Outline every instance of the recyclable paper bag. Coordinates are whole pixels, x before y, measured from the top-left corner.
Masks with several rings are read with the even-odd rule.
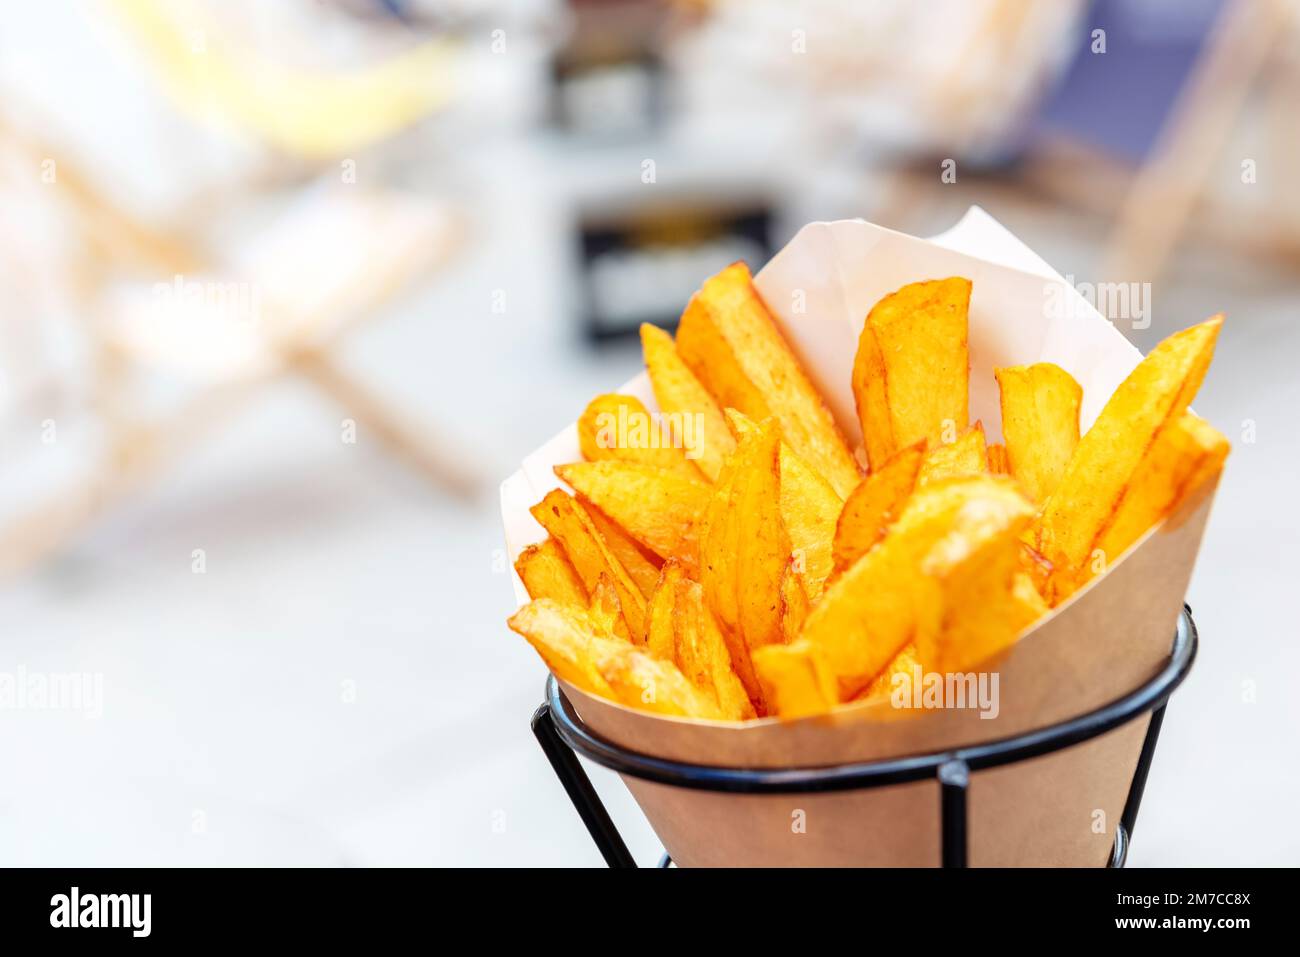
[[[1116,699],[1151,678],[1166,661],[1214,491],[1213,484],[1138,542],[1102,575],[1048,615],[993,667],[999,683],[990,707],[923,711],[894,709],[888,701],[851,705],[830,714],[790,722],[772,718],[737,724],[666,718],[600,699],[566,684],[564,690],[586,724],[598,735],[634,751],[697,764],[736,767],[822,766],[949,749],[1007,737],[1073,717]],[[1115,388],[1141,360],[1141,354],[1068,283],[983,211],[973,207],[955,228],[931,241],[907,236],[859,220],[809,224],[756,275],[755,284],[851,443],[862,441],[849,383],[857,339],[866,313],[880,298],[909,282],[960,275],[973,281],[970,309],[970,420],[982,420],[990,443],[1002,439],[994,367],[1048,361],[1067,369],[1084,388],[1080,428],[1087,430]],[[939,789],[935,781],[824,795],[742,796],[679,789],[624,778],[672,858],[680,865],[936,865],[939,861]],[[1144,717],[1085,744],[1041,758],[973,775],[969,794],[970,862],[975,865],[1103,865],[1108,857],[1148,722]],[[581,459],[574,425],[529,456],[502,488],[503,515],[510,557],[545,536],[527,510],[558,484],[551,467]],[[655,409],[653,393],[644,374],[623,387]],[[516,579],[521,604],[528,597]]]

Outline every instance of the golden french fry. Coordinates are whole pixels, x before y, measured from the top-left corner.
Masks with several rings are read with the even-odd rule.
[[[792,563],[787,569],[781,583],[781,623],[783,642],[788,643],[797,639],[810,610],[810,600],[805,587],[804,576],[795,570]]]
[[[579,498],[603,512],[642,546],[663,559],[676,558],[693,567],[699,554],[696,525],[710,496],[710,487],[702,481],[685,478],[679,474],[638,464],[609,460],[556,466],[555,474],[574,489]]]
[[[1033,523],[1021,535],[1019,562],[1020,570],[1025,573],[1039,595],[1044,597],[1049,591],[1053,568],[1052,563],[1038,551],[1033,543],[1036,539]]]
[[[1222,323],[1222,316],[1217,316],[1171,336],[1159,343],[1115,391],[1090,429],[1082,436],[1059,484],[1046,500],[1037,523],[1037,547],[1054,566],[1049,604],[1057,604],[1086,580],[1098,539],[1133,481],[1148,449],[1183,415],[1205,376]]]
[[[844,506],[843,501],[827,481],[792,450],[786,443],[782,441],[780,451],[781,513],[789,535],[794,556],[801,560],[804,583],[809,599],[814,601],[820,594],[824,583],[833,569],[832,546],[837,521]],[[758,430],[757,424],[736,409],[727,409],[727,420],[740,436]]]
[[[819,647],[803,640],[789,645],[769,645],[759,650],[754,657],[753,662],[769,712],[784,719],[793,719],[825,713],[838,704],[838,692],[833,674],[823,660]]]
[[[918,560],[912,538],[897,535],[897,528],[877,547],[871,550],[828,586],[817,606],[810,612],[799,639],[781,648],[779,657],[766,648],[756,653],[753,660],[760,673],[772,678],[767,658],[784,657],[779,669],[796,673],[814,689],[833,689],[832,704],[853,699],[884,669],[905,644],[925,633],[937,633],[941,623],[941,593],[938,581],[917,571]],[[804,662],[797,670],[792,662],[797,658]]]
[[[1095,547],[1105,555],[1108,562],[1116,560],[1151,527],[1189,501],[1221,470],[1230,448],[1227,439],[1206,421],[1189,412],[1184,412],[1166,429],[1162,430],[1137,469],[1108,525],[1099,537]]]
[[[577,423],[580,447],[587,461],[614,459],[638,463],[678,473],[690,479],[702,479],[702,473],[686,457],[682,448],[676,446],[674,438],[635,396],[621,394],[606,394],[595,397],[588,405]]]
[[[780,600],[781,583],[790,559],[790,542],[781,517],[780,500],[779,437],[774,420],[763,421],[758,431],[741,437],[736,452],[725,466],[716,490],[706,510],[701,541],[701,581],[707,606],[714,612],[726,638],[735,669],[758,713],[764,713],[762,693],[752,669],[751,656],[756,648],[783,641]]]
[[[561,547],[555,539],[549,537],[541,543],[528,546],[521,552],[514,566],[531,599],[550,598],[562,603],[586,607],[588,600],[586,589]]]
[[[900,675],[904,676],[908,682],[907,687],[911,688],[911,683],[916,680],[916,669],[921,667],[915,644],[909,643],[896,655],[876,679],[853,700],[866,700],[880,696],[889,696],[896,688],[895,676]]]
[[[595,507],[587,506],[586,510],[609,550],[625,569],[644,597],[649,599],[658,581],[662,561],[656,556],[644,549],[619,526]]]
[[[935,446],[928,451],[922,463],[917,480],[918,487],[943,479],[961,475],[988,473],[988,457],[982,423],[978,421],[967,429],[952,442]]]
[[[595,588],[592,593],[587,610],[592,619],[605,630],[621,637],[628,638],[626,634],[619,635],[620,629],[624,622],[621,606],[616,589],[609,575],[602,572]]]
[[[675,607],[677,595],[677,584],[683,577],[682,567],[676,560],[670,560],[664,563],[658,582],[649,600],[647,618],[647,651],[654,657],[674,662],[676,640],[675,635]]]
[[[720,719],[722,715],[712,698],[696,689],[671,662],[655,659],[627,642],[614,638],[601,621],[582,609],[557,603],[549,599],[540,599],[527,604],[509,620],[509,626],[531,643],[556,676],[586,691],[629,706],[663,714],[708,719]]]
[[[666,715],[721,720],[723,716],[712,696],[695,687],[671,662],[655,658],[626,643],[597,638],[593,643],[592,654],[596,668],[612,689],[615,699],[628,706]]]
[[[611,700],[617,700],[615,693],[596,665],[591,653],[591,642],[597,635],[612,639],[612,633],[607,631],[583,609],[547,598],[531,601],[508,620],[508,626],[530,643],[557,677],[584,690]]]
[[[1005,445],[1000,443],[992,443],[987,446],[987,470],[991,473],[1009,475],[1010,469]]]
[[[747,266],[736,262],[705,282],[691,300],[681,320],[677,335],[677,353],[723,408],[734,408],[757,421],[774,416],[787,443],[806,463],[824,477],[841,497],[848,495],[859,479],[858,467],[832,415],[778,329],[770,313],[753,286]]]
[[[913,490],[925,455],[923,441],[900,450],[881,467],[869,474],[848,498],[838,519],[833,540],[834,574],[840,574],[881,540]]]
[[[1050,609],[1046,603],[1029,573],[1022,568],[1014,573],[1012,588],[1012,600],[1019,610],[1019,627],[1022,632],[1036,624],[1040,618],[1049,613]]]
[[[606,575],[616,589],[630,639],[641,644],[645,639],[645,599],[626,571],[608,548],[584,507],[563,491],[555,489],[529,511],[563,548],[588,593],[594,593],[602,575]]]
[[[1012,474],[1035,502],[1043,502],[1059,484],[1079,440],[1079,414],[1082,398],[1082,388],[1070,374],[1055,364],[1043,362],[1031,365],[997,368],[994,375],[999,386],[1003,434],[1006,444],[1006,456]]]
[[[945,575],[944,620],[932,644],[927,640],[917,641],[917,657],[928,669],[941,673],[961,672],[976,664],[988,661],[1011,646],[1025,628],[1038,618],[1036,611],[1044,605],[1026,575],[1019,571],[1019,532],[1028,526],[1032,513],[1031,506],[995,532],[984,537],[969,554],[960,557]],[[1028,593],[1016,590],[1017,580],[1028,586]]]
[[[900,449],[922,440],[936,445],[946,429],[964,430],[968,423],[968,315],[971,281],[960,277],[951,278],[909,284],[879,301],[866,317],[860,337],[852,375],[852,384],[870,467],[877,470]]]
[[[660,410],[676,443],[709,481],[715,481],[724,461],[734,450],[735,441],[725,422],[721,408],[681,358],[671,336],[663,330],[649,324],[643,324],[640,329],[644,360]]]
[[[834,702],[852,700],[884,670],[906,644],[914,641],[921,661],[942,660],[947,648],[944,627],[959,615],[949,611],[948,590],[958,597],[966,595],[965,581],[991,557],[1009,548],[1014,560],[1019,535],[1032,516],[1032,506],[1008,479],[980,475],[948,479],[916,490],[884,540],[829,585],[819,604],[810,612],[799,640],[778,650],[762,649],[754,654],[754,665],[766,683],[793,675],[801,690],[834,688]],[[785,695],[777,695],[778,710]]]
[[[724,717],[731,720],[745,720],[755,716],[755,711],[743,686],[733,667],[726,641],[713,616],[704,603],[702,586],[683,576],[677,582],[677,599],[674,605],[674,625],[678,646],[691,649],[692,660],[699,661],[707,673],[707,685],[711,690]],[[700,686],[704,687],[705,677],[701,676]]]

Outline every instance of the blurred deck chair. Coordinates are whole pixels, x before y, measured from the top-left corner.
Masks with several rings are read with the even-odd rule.
[[[458,219],[442,206],[341,181],[339,162],[400,132],[448,101],[450,56],[443,40],[429,41],[366,71],[339,76],[301,73],[255,59],[250,49],[226,46],[193,5],[137,0],[110,0],[160,72],[164,86],[197,125],[216,119],[265,144],[273,162],[292,164],[296,178],[318,171],[249,242],[222,242],[138,217],[106,195],[71,152],[43,142],[27,127],[0,121],[2,141],[32,169],[57,156],[57,189],[50,191],[78,234],[72,267],[81,311],[95,314],[84,330],[93,354],[90,402],[106,433],[103,457],[90,476],[24,513],[0,532],[0,573],[15,571],[50,553],[124,495],[138,487],[256,396],[259,386],[289,373],[300,375],[338,404],[364,435],[375,437],[440,487],[465,497],[480,489],[479,471],[463,453],[398,411],[332,357],[331,350],[347,330],[450,255],[461,237]],[[161,414],[140,417],[129,400],[132,370],[159,372],[186,383],[185,398]],[[197,23],[204,23],[202,69],[196,74],[192,46]],[[222,184],[227,202],[241,194],[240,184]],[[184,22],[173,15],[180,7],[188,8]]]
[[[1225,0],[1188,9],[1124,6],[1113,0],[1096,0],[1086,26],[1108,31],[1110,48],[1103,56],[1090,53],[1085,29],[1080,52],[1060,89],[1047,101],[1019,171],[1030,187],[1112,220],[1096,276],[1100,281],[1157,281],[1195,220],[1200,236],[1214,243],[1294,260],[1300,253],[1300,204],[1285,172],[1300,162],[1300,147],[1293,120],[1300,79],[1297,62],[1300,16],[1291,0]],[[1160,45],[1137,46],[1143,39],[1139,25],[1144,16],[1163,16],[1166,31],[1175,20],[1181,32]],[[1242,190],[1243,162],[1270,159],[1250,190]],[[1263,139],[1251,139],[1252,121]]]
[[[1221,160],[1246,108],[1250,94],[1258,88],[1269,65],[1282,66],[1264,98],[1265,123],[1275,131],[1294,131],[1295,107],[1300,90],[1293,61],[1285,64],[1282,58],[1295,56],[1294,46],[1300,37],[1300,17],[1292,0],[1227,0],[1149,155],[1134,177],[1118,212],[1099,273],[1101,278],[1140,277],[1151,282],[1162,273],[1201,203],[1212,198],[1209,185],[1216,162]],[[1255,215],[1248,216],[1253,230],[1262,225],[1295,251],[1300,235],[1295,228],[1295,206],[1280,217],[1277,205],[1256,203]],[[1294,199],[1287,173],[1281,175],[1287,182],[1277,200]],[[1273,145],[1284,149],[1289,141],[1279,136]],[[1230,162],[1234,172],[1245,157],[1239,157]]]

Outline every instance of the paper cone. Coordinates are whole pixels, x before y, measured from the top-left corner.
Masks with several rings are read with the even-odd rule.
[[[887,701],[852,705],[827,715],[792,721],[765,719],[741,725],[667,718],[631,709],[564,685],[565,692],[591,731],[630,750],[689,763],[733,767],[825,766],[950,749],[1007,737],[1069,719],[1113,701],[1152,678],[1168,660],[1179,613],[1216,488],[1214,483],[1151,531],[1106,571],[1027,633],[1000,661],[984,666],[999,679],[996,717],[974,709],[898,710]],[[1085,389],[1080,426],[1087,429],[1115,388],[1142,358],[1135,348],[1074,289],[982,211],[973,208],[954,230],[929,242],[855,220],[806,226],[754,280],[851,442],[861,441],[848,382],[863,316],[878,299],[908,282],[959,274],[973,281],[970,315],[971,419],[982,419],[990,441],[1001,440],[994,366],[1052,361],[1069,371]],[[939,787],[935,781],[824,795],[743,796],[679,789],[624,778],[668,852],[683,866],[891,865],[924,866],[939,864]],[[1100,865],[1106,863],[1148,723],[1143,717],[1098,738],[1058,753],[973,775],[969,793],[970,862],[975,866]],[[524,461],[523,469],[502,485],[502,505],[510,556],[544,535],[526,510],[557,484],[551,466],[581,459],[573,425]],[[655,407],[644,375],[624,388]]]

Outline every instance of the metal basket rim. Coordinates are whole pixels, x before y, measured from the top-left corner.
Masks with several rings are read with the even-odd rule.
[[[574,751],[615,772],[659,784],[692,789],[732,793],[779,794],[835,791],[877,787],[937,778],[943,766],[958,761],[972,772],[1002,766],[1063,750],[1106,733],[1162,706],[1187,677],[1197,654],[1198,632],[1189,607],[1184,606],[1177,620],[1170,657],[1164,667],[1136,689],[1081,715],[1041,728],[985,743],[947,750],[838,765],[783,768],[732,768],[690,763],[655,757],[617,745],[591,731],[578,715],[552,675],[547,678],[545,708],[560,738]]]

